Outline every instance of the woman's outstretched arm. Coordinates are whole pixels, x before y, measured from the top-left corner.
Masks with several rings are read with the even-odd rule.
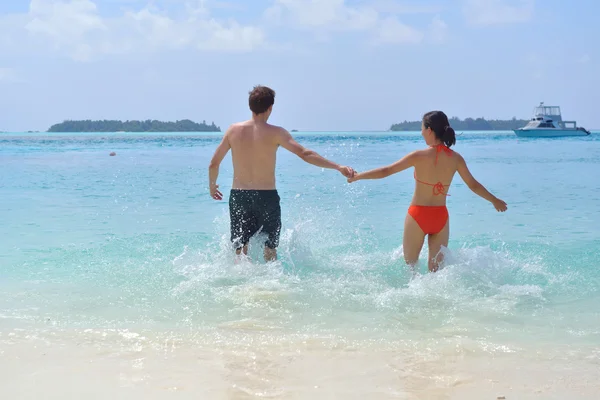
[[[349,183],[364,179],[381,179],[402,171],[410,167],[414,166],[416,156],[416,152],[412,152],[396,162],[392,164],[360,173],[356,173],[353,177],[348,179]]]

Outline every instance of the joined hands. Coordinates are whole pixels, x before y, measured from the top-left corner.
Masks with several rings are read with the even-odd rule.
[[[345,177],[349,179],[353,178],[354,177],[356,173],[352,167],[346,166],[340,166],[338,169],[339,172]]]

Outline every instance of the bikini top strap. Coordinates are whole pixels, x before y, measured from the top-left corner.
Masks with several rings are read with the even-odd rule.
[[[416,170],[414,170],[413,175],[415,180],[419,183],[434,187],[432,188],[434,195],[444,194],[446,196],[450,196],[450,195],[446,193],[446,191],[445,186],[449,186],[450,185],[444,185],[440,182],[433,184],[419,180],[416,176]]]
[[[415,168],[413,174],[415,180],[420,183],[433,187],[433,191],[434,195],[444,194],[446,196],[451,196],[445,192],[445,187],[450,185],[444,185],[440,182],[433,184],[426,182],[418,180],[416,176],[416,170]],[[436,151],[435,166],[437,163],[439,153],[443,152],[450,156],[452,155],[453,151],[448,147],[443,144],[440,144],[436,146],[435,145]]]
[[[434,147],[436,147],[436,153],[435,164],[433,165],[437,165],[438,157],[439,153],[444,152],[449,156],[451,156],[453,152],[450,148],[443,144],[440,144]]]

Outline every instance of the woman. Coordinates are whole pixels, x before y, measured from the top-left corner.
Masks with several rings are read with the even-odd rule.
[[[364,179],[381,179],[414,166],[415,190],[405,221],[403,243],[403,250],[406,263],[412,267],[417,263],[426,234],[428,238],[429,254],[428,265],[429,271],[436,272],[443,259],[443,255],[440,251],[442,246],[447,247],[449,238],[449,217],[446,205],[447,192],[456,171],[474,193],[491,202],[497,211],[504,212],[507,208],[506,203],[488,192],[471,174],[462,156],[449,148],[456,143],[455,131],[450,126],[447,116],[442,111],[430,111],[423,116],[421,134],[429,147],[426,149],[414,151],[391,165],[356,174],[347,181],[352,182]]]

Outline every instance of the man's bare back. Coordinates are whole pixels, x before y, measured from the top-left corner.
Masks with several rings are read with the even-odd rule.
[[[272,190],[276,188],[275,170],[276,162],[276,153],[279,147],[279,138],[283,129],[266,123],[251,120],[232,125],[230,129],[228,138],[232,153],[234,172],[232,189]]]
[[[275,94],[272,89],[262,86],[256,86],[250,94],[249,103],[253,118],[247,121],[233,124],[228,128],[214,154],[209,167],[209,175],[210,195],[216,200],[222,200],[223,196],[218,187],[217,181],[220,164],[231,148],[234,173],[230,202],[231,239],[236,248],[236,252],[247,254],[247,247],[250,237],[259,232],[264,232],[268,237],[265,247],[265,260],[275,260],[281,224],[280,217],[279,197],[276,190],[275,172],[277,151],[280,146],[293,153],[306,162],[324,168],[335,169],[348,178],[354,176],[354,169],[339,165],[322,157],[315,152],[305,148],[295,141],[288,130],[266,123],[272,111]]]

